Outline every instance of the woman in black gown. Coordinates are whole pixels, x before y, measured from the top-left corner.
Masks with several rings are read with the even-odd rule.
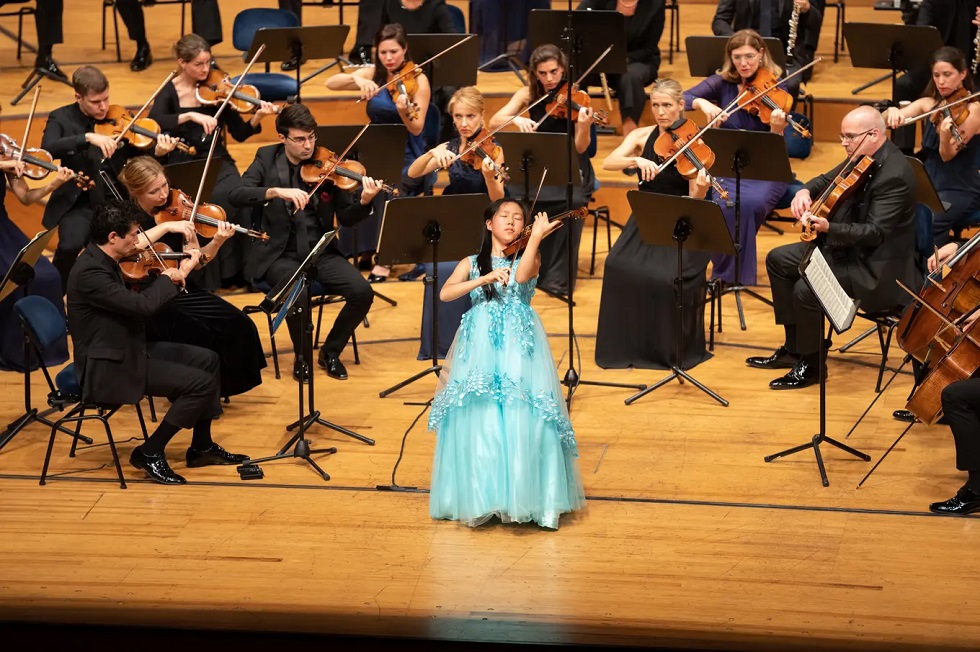
[[[192,275],[187,281],[187,293],[180,293],[148,322],[147,336],[149,340],[183,343],[211,349],[219,355],[221,366],[221,394],[226,397],[243,393],[261,384],[261,369],[267,365],[257,330],[252,320],[232,304],[202,288]],[[166,204],[170,198],[170,187],[162,165],[153,158],[142,156],[130,160],[119,175],[131,198],[145,213],[141,224],[150,242],[162,241],[175,251],[194,248],[201,250],[202,266],[214,260],[220,248],[235,232],[229,223],[222,225],[207,245],[201,246],[193,226],[189,221],[171,221],[156,225],[150,214],[157,208]],[[146,248],[149,244],[141,235],[137,247]]]
[[[675,354],[675,297],[673,284],[677,269],[676,248],[643,243],[632,214],[606,259],[598,321],[595,357],[597,365],[604,368],[623,368],[630,367],[660,369],[670,368]],[[650,95],[656,126],[637,128],[603,161],[603,170],[636,170],[639,174],[641,191],[704,199],[710,184],[702,171],[696,179],[689,181],[681,176],[673,164],[657,175],[654,168],[664,162],[654,151],[654,144],[663,129],[672,125],[683,116],[683,90],[675,80],[665,79],[654,83]],[[706,268],[711,256],[705,252],[684,250],[684,294],[681,368],[688,369],[707,359],[703,320],[706,289]]]

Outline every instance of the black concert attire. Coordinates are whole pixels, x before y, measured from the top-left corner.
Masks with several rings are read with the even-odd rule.
[[[445,0],[427,0],[417,9],[411,10],[403,8],[400,0],[362,0],[358,7],[358,18],[354,51],[360,50],[370,53],[375,35],[385,25],[397,23],[402,25],[406,34],[422,33],[455,33],[456,31],[450,11],[447,7]]]
[[[263,280],[273,287],[293,274],[325,232],[333,228],[334,215],[343,226],[351,226],[371,215],[371,205],[361,206],[359,192],[353,195],[338,189],[329,181],[320,186],[305,210],[293,215],[293,203],[280,199],[266,200],[266,192],[271,187],[311,189],[300,177],[300,165],[293,165],[288,161],[283,144],[262,146],[242,179],[242,184],[231,193],[230,200],[238,206],[258,209],[261,213],[261,229],[271,237],[267,243],[252,243],[247,274],[249,279]],[[321,355],[339,356],[355,331],[370,309],[374,296],[370,285],[339,251],[335,239],[317,262],[313,279],[323,284],[328,293],[344,296],[345,302],[321,348]],[[302,342],[301,320],[296,316],[287,317],[287,325],[296,351]]]
[[[681,368],[689,369],[710,357],[705,348],[704,307],[707,287],[706,270],[711,254],[688,249],[684,251],[683,289],[685,304],[683,308],[683,328],[681,334],[676,334],[674,278],[677,272],[677,248],[646,244],[639,233],[632,214],[608,255],[605,262],[595,347],[596,364],[604,368],[622,368],[669,369],[673,363],[675,354],[675,336],[681,337],[683,342]],[[640,181],[639,190],[685,197],[690,191],[689,181],[679,174],[675,165],[670,165],[651,182]],[[656,127],[646,140],[641,156],[660,164],[664,161],[654,151],[654,144],[661,131]]]
[[[887,139],[872,157],[875,162],[871,176],[854,195],[837,208],[827,232],[819,234],[816,242],[837,279],[848,295],[859,300],[862,310],[869,313],[898,310],[908,302],[907,296],[895,281],[900,280],[909,287],[916,287],[922,280],[915,267],[915,236],[914,201],[916,184],[913,170],[897,146]],[[799,264],[811,244],[802,242],[774,248],[767,257],[766,264],[771,284],[776,322],[786,328],[786,347],[789,353],[805,357],[817,355],[825,333],[821,332],[821,312],[817,300],[800,276]],[[805,185],[814,200],[830,184],[844,164],[813,179]]]
[[[63,14],[64,0],[37,0],[36,4],[35,19],[36,30],[38,41],[38,58],[45,56],[50,57],[53,45],[63,43]]]
[[[225,210],[228,221],[243,225],[237,207],[229,201],[230,192],[241,185],[241,177],[225,143],[227,132],[237,141],[242,142],[261,131],[261,125],[255,127],[230,107],[220,115],[218,127],[213,134],[220,139],[216,146],[211,166],[218,167],[217,179],[208,201],[220,206]],[[197,155],[191,155],[175,150],[167,157],[170,163],[206,159],[211,139],[205,140],[203,127],[192,120],[178,125],[179,115],[193,111],[214,117],[219,107],[206,105],[194,107],[180,107],[177,90],[172,83],[166,85],[154,101],[148,117],[158,122],[162,131],[194,145],[197,151]],[[204,268],[200,282],[206,289],[214,291],[224,283],[240,280],[245,267],[246,238],[231,238],[220,250],[216,261]],[[252,224],[244,224],[250,229]]]
[[[665,0],[640,0],[637,4],[633,15],[625,16],[627,57],[627,71],[623,74],[608,75],[607,79],[617,98],[622,120],[629,118],[639,125],[646,99],[645,87],[658,78],[661,55],[658,45],[665,23]],[[618,0],[583,0],[578,6],[578,10],[616,10]],[[586,78],[585,84],[589,86],[600,85],[599,75],[593,74]],[[578,62],[583,66],[589,66],[592,62]]]
[[[941,200],[948,207],[944,212],[933,215],[932,224],[932,243],[925,247],[931,253],[933,245],[939,248],[953,241],[952,229],[965,227],[980,210],[980,173],[977,166],[980,161],[980,139],[972,138],[950,161],[943,161],[939,153],[939,132],[929,119],[922,119],[922,148],[915,155],[921,160]]]
[[[218,0],[192,0],[191,4],[192,22],[192,32],[202,37],[213,46],[223,41],[223,35],[220,11]],[[139,0],[116,0],[115,7],[127,28],[129,36],[139,46],[148,46],[143,9],[143,2]]]
[[[969,480],[965,486],[980,495],[980,378],[970,378],[951,383],[944,388],[941,395],[943,413],[953,435],[956,453],[956,469],[970,472]]]

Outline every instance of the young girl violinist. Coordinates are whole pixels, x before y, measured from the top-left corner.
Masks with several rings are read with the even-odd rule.
[[[474,527],[496,516],[503,522],[535,522],[542,527],[557,530],[560,515],[584,507],[585,497],[577,462],[576,443],[545,331],[536,312],[530,307],[540,263],[538,249],[542,238],[558,226],[543,213],[536,215],[524,254],[517,254],[516,267],[503,250],[523,233],[526,210],[516,199],[501,199],[491,203],[484,215],[486,231],[479,254],[461,261],[439,294],[444,302],[469,294],[473,306],[465,315],[446,359],[429,418],[429,428],[437,433],[430,494],[430,515],[437,519],[457,520]]]
[[[945,212],[933,216],[931,234],[934,246],[944,247],[953,241],[951,229],[961,226],[980,209],[980,174],[977,163],[980,140],[974,137],[980,127],[980,104],[973,100],[950,108],[952,116],[946,117],[941,112],[922,120],[922,148],[917,154],[924,166],[942,201],[950,206]],[[973,86],[964,55],[959,49],[947,46],[936,51],[933,56],[931,81],[922,97],[900,109],[891,107],[883,113],[887,126],[894,128],[901,126],[906,118],[914,118],[937,107],[940,102],[953,100],[972,94]],[[933,250],[927,241],[922,248],[926,253]]]
[[[460,88],[451,98],[448,108],[459,136],[432,149],[414,161],[408,168],[407,175],[414,178],[420,178],[442,169],[448,169],[449,183],[443,191],[443,195],[479,193],[487,193],[493,201],[505,197],[504,180],[498,171],[504,162],[503,150],[498,146],[493,152],[493,141],[481,146],[481,151],[495,156],[473,157],[479,168],[464,159],[453,160],[458,154],[467,150],[474,141],[484,137],[484,98],[475,86]],[[463,315],[470,307],[469,298],[464,296],[457,300],[439,305],[438,309],[439,357],[443,358],[452,342]],[[431,358],[431,298],[432,286],[426,283],[423,307],[419,359],[423,360]],[[440,290],[458,263],[439,263]],[[419,265],[416,269],[399,277],[404,280],[410,280],[430,271],[430,265]]]

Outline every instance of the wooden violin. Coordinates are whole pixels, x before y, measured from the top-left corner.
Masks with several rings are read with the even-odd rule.
[[[398,69],[393,71],[388,71],[388,80],[384,86],[389,90],[393,101],[397,103],[399,96],[405,95],[407,102],[407,116],[412,122],[418,118],[420,110],[414,99],[419,89],[418,77],[422,74],[422,69],[414,64],[410,59],[406,59]]]
[[[546,106],[546,116],[551,116],[561,119],[567,118],[567,108],[568,99],[567,95],[568,83],[564,82],[551,92],[552,99]],[[591,108],[591,99],[587,92],[574,85],[571,95],[571,109],[576,112],[583,108]],[[608,114],[604,111],[598,110],[593,112],[592,119],[595,124],[608,125]]]
[[[58,166],[53,163],[53,158],[49,152],[43,149],[29,148],[24,151],[21,161],[26,165],[24,175],[35,180],[44,179],[49,173],[58,171]],[[16,160],[21,154],[21,148],[14,139],[4,134],[0,134],[0,160]],[[74,171],[73,180],[81,190],[88,190],[94,188],[94,181],[83,173]]]
[[[191,220],[194,201],[182,191],[174,188],[170,192],[167,203],[153,210],[153,216],[156,223],[161,224],[165,222],[185,220]],[[213,238],[221,224],[227,222],[226,214],[223,208],[216,204],[201,202],[193,216],[193,223],[198,235],[208,238]],[[269,237],[266,233],[255,231],[232,223],[233,231],[264,241],[268,241]]]
[[[526,225],[519,236],[505,248],[503,252],[505,257],[514,256],[522,252],[526,247],[530,238],[532,229],[532,225]],[[568,218],[573,217],[584,219],[588,214],[588,208],[585,206],[564,212],[548,218],[549,222],[562,221]]]
[[[316,147],[310,159],[302,164],[300,171],[301,180],[309,184],[319,184],[326,180],[333,182],[336,187],[345,191],[354,191],[359,187],[366,172],[366,168],[359,162],[347,159],[338,161],[337,155],[326,147]],[[383,183],[381,183],[382,190],[392,196],[398,196],[399,190]]]
[[[804,138],[810,138],[811,132],[790,117],[789,112],[793,105],[794,99],[790,93],[778,86],[779,82],[767,68],[759,68],[753,77],[744,81],[742,86],[746,91],[753,93],[754,97],[744,104],[740,104],[739,107],[758,117],[764,124],[771,124],[772,111],[781,110],[786,114],[786,121]]]
[[[483,159],[490,158],[495,179],[503,179],[505,182],[511,180],[505,169],[494,162],[502,155],[502,148],[490,134],[481,139],[473,138],[458,159],[478,171],[482,171]]]
[[[166,243],[159,242],[152,244],[152,250],[145,249],[119,260],[119,267],[122,274],[127,280],[134,282],[140,282],[152,275],[157,275],[169,268],[177,268],[180,260],[189,258],[191,254],[180,252],[175,253]]]
[[[105,118],[97,122],[94,128],[96,133],[116,139],[125,130],[124,138],[128,140],[130,144],[139,149],[147,149],[155,146],[161,133],[161,128],[157,122],[149,118],[141,118],[134,121],[134,116],[128,109],[119,105],[110,105]],[[179,140],[175,149],[191,155],[196,155],[196,149]]]
[[[239,113],[246,113],[257,110],[261,105],[261,96],[256,86],[241,83],[236,91],[234,83],[225,72],[218,69],[212,69],[207,78],[197,84],[196,97],[201,104],[208,105],[218,105],[228,99],[228,105]],[[279,113],[280,109],[277,104],[274,112]]]
[[[654,144],[654,152],[663,159],[669,159],[692,140],[696,139],[675,161],[679,174],[687,179],[695,179],[700,171],[704,169],[705,175],[716,159],[712,150],[697,137],[699,129],[693,121],[685,118],[680,118],[660,134]],[[708,175],[711,186],[724,200],[728,200],[728,194],[720,184],[712,176]]]
[[[821,217],[830,221],[833,212],[865,182],[870,177],[874,162],[870,156],[862,155],[858,157],[852,157],[848,159],[834,179],[823,191],[811,205],[808,212],[814,216]],[[810,242],[818,236],[810,221],[804,224],[803,231],[800,236],[801,240]]]
[[[950,95],[939,100],[934,108],[941,109],[929,118],[938,131],[941,124],[945,118],[950,118],[952,122],[951,133],[956,143],[957,147],[961,149],[965,147],[965,143],[957,127],[963,124],[969,115],[969,104],[965,102],[960,103],[950,108],[950,104],[967,98],[971,93],[961,85],[957,90],[953,91]]]

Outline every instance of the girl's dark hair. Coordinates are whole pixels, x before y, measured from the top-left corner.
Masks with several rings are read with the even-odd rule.
[[[478,269],[481,276],[488,274],[493,270],[492,261],[492,235],[489,229],[485,229],[480,250],[477,256]],[[526,219],[528,208],[522,201],[512,198],[505,197],[494,201],[488,206],[484,213],[484,223],[489,222],[504,203],[512,203],[517,205]],[[487,299],[492,300],[499,297],[494,283],[481,287]]]
[[[408,44],[405,30],[401,24],[397,23],[394,23],[383,26],[377,33],[374,40],[374,48],[375,68],[373,81],[380,86],[386,82],[388,73],[386,69],[379,59],[378,50],[381,42],[388,40],[395,40],[405,51],[405,61],[410,61],[410,54],[408,50]]]
[[[933,53],[930,69],[938,63],[943,62],[950,64],[959,72],[967,72],[963,82],[963,87],[969,92],[973,93],[973,83],[972,76],[968,71],[966,58],[963,52],[957,48],[950,46],[944,46]],[[923,94],[923,97],[929,97],[939,99],[935,83],[930,74],[930,81]]]

